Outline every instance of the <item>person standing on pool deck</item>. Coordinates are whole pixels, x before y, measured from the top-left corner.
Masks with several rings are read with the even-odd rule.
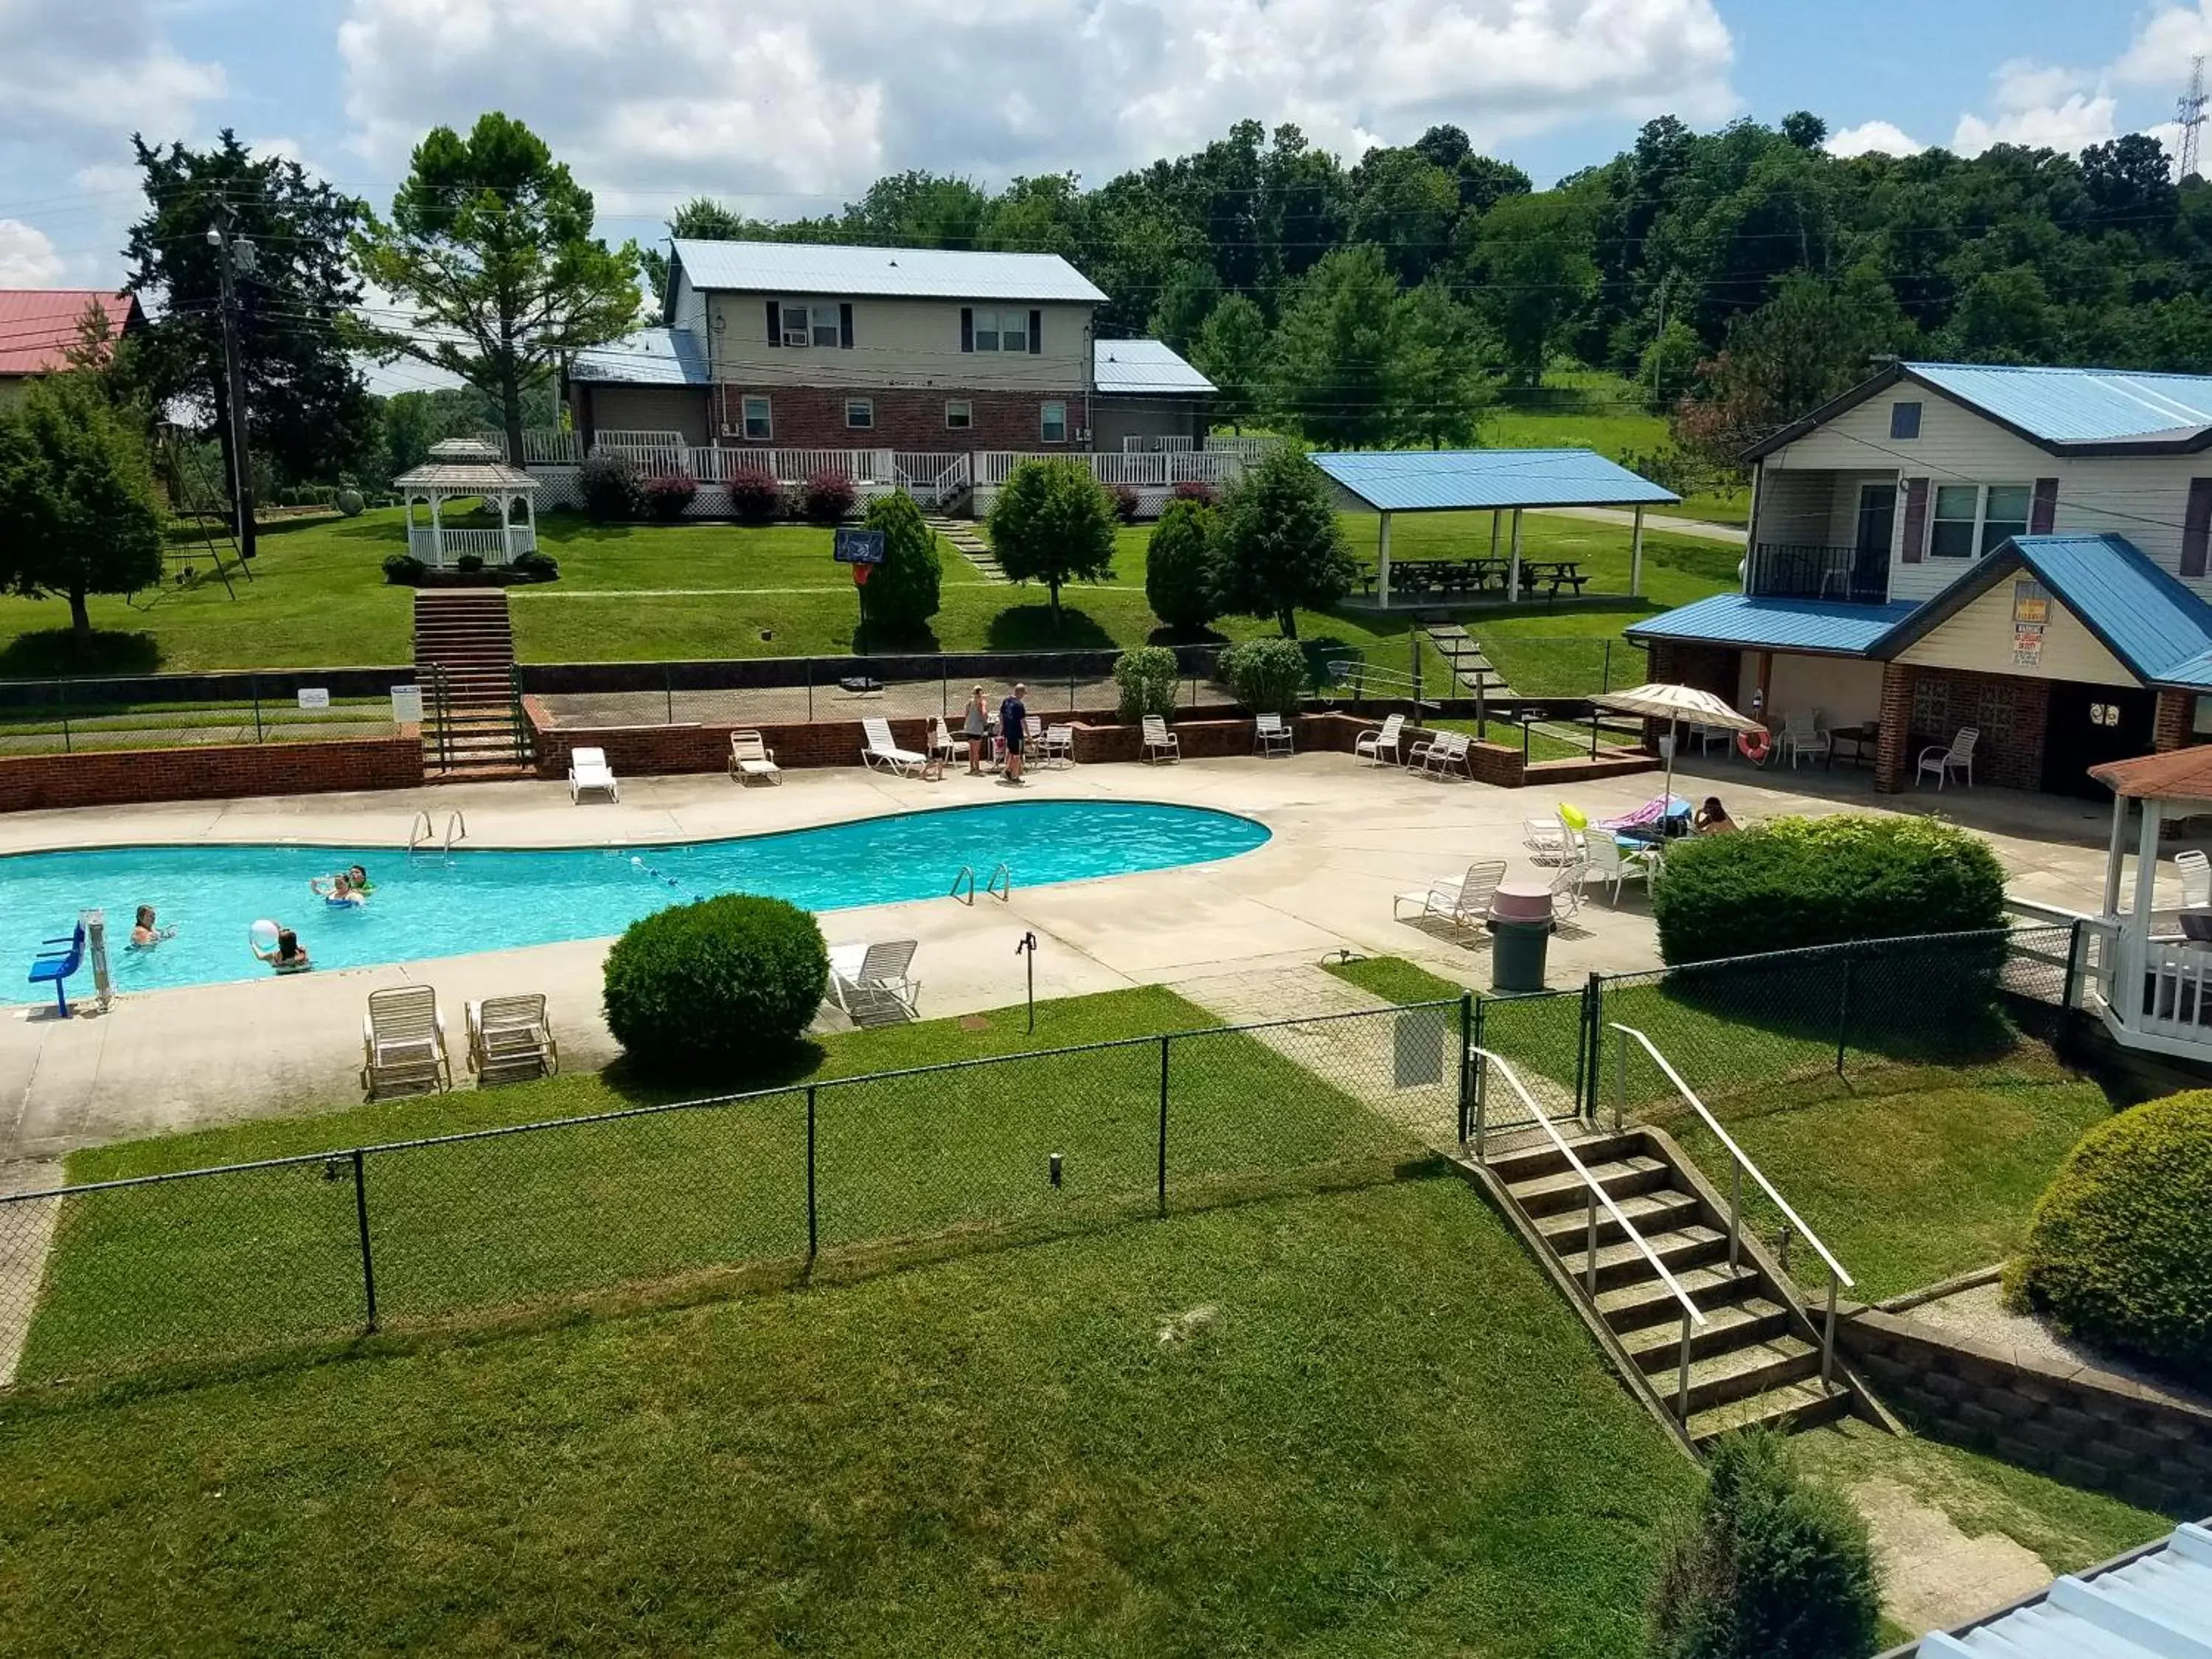
[[[1023,747],[1027,714],[1024,699],[1026,685],[1017,682],[1011,695],[1002,701],[1000,711],[1001,738],[1006,754],[1006,781],[1017,784],[1023,782]]]
[[[981,759],[984,747],[989,738],[989,715],[983,686],[974,686],[965,710],[963,734],[968,746],[969,761],[969,774],[980,776],[982,773]]]

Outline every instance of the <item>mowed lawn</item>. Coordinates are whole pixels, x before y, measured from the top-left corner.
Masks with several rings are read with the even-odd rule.
[[[1475,1655],[1606,1659],[1635,1650],[1658,1535],[1689,1501],[1697,1474],[1632,1402],[1567,1309],[1474,1194],[1449,1176],[1237,1206],[864,1280],[218,1379],[179,1391],[81,1393],[0,1407],[0,1649],[11,1652],[508,1653],[799,1652],[845,1655]]]
[[[1161,1044],[1154,1040],[959,1069],[838,1083],[871,1073],[1184,1031],[1169,1048],[1168,1205],[1188,1209],[1276,1188],[1379,1181],[1423,1149],[1372,1111],[1249,1036],[1162,988],[1041,1004],[1034,1035],[1022,1010],[827,1037],[769,1078],[712,1079],[681,1094],[687,1101],[762,1083],[782,1087],[721,1105],[633,1115],[526,1133],[371,1152],[363,1167],[380,1323],[395,1330],[689,1276],[796,1273],[809,1249],[808,1083],[814,1096],[815,1236],[825,1261],[1037,1237],[1152,1212],[1158,1201]],[[64,1200],[21,1370],[27,1380],[82,1376],[358,1333],[367,1306],[350,1158],[316,1158],[273,1168],[79,1194]],[[623,1111],[669,1099],[671,1091],[627,1087],[617,1072],[226,1127],[76,1153],[67,1168],[74,1185]]]

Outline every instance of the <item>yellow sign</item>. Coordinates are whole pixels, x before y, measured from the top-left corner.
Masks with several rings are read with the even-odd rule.
[[[2014,590],[2013,620],[2016,626],[2032,626],[2039,628],[2049,623],[2051,599],[2048,592],[2038,580],[2025,579],[2015,582]]]

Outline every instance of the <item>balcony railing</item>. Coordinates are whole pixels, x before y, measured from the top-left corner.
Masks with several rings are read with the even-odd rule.
[[[1760,544],[1751,551],[1747,592],[1753,597],[1827,599],[1856,604],[1879,605],[1887,602],[1887,560],[1869,572],[1862,573],[1860,550],[1848,546]]]

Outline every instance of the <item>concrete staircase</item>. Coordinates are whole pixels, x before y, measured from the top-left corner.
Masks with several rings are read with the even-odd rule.
[[[514,654],[507,599],[502,588],[417,589],[414,606],[415,664],[424,694],[425,773],[440,781],[530,775],[530,733],[517,708],[514,684]]]
[[[1687,1419],[1680,1416],[1683,1317],[1680,1304],[1602,1206],[1596,1206],[1595,1296],[1589,1296],[1591,1203],[1587,1188],[1549,1139],[1487,1158],[1488,1188],[1507,1206],[1510,1218],[1584,1312],[1633,1387],[1697,1449],[1729,1431],[1759,1424],[1790,1429],[1826,1423],[1851,1413],[1888,1420],[1838,1359],[1823,1382],[1820,1320],[1745,1229],[1732,1265],[1728,1213],[1679,1147],[1662,1132],[1642,1128],[1574,1139],[1574,1152],[1706,1318],[1691,1337]]]
[[[940,514],[926,515],[926,521],[936,534],[945,540],[981,574],[988,584],[1005,585],[1008,580],[987,543],[983,540],[974,524],[956,520]]]
[[[1426,643],[1448,661],[1459,688],[1468,696],[1479,695],[1492,698],[1510,697],[1516,695],[1463,627],[1456,623],[1434,623],[1423,626],[1420,632]]]

